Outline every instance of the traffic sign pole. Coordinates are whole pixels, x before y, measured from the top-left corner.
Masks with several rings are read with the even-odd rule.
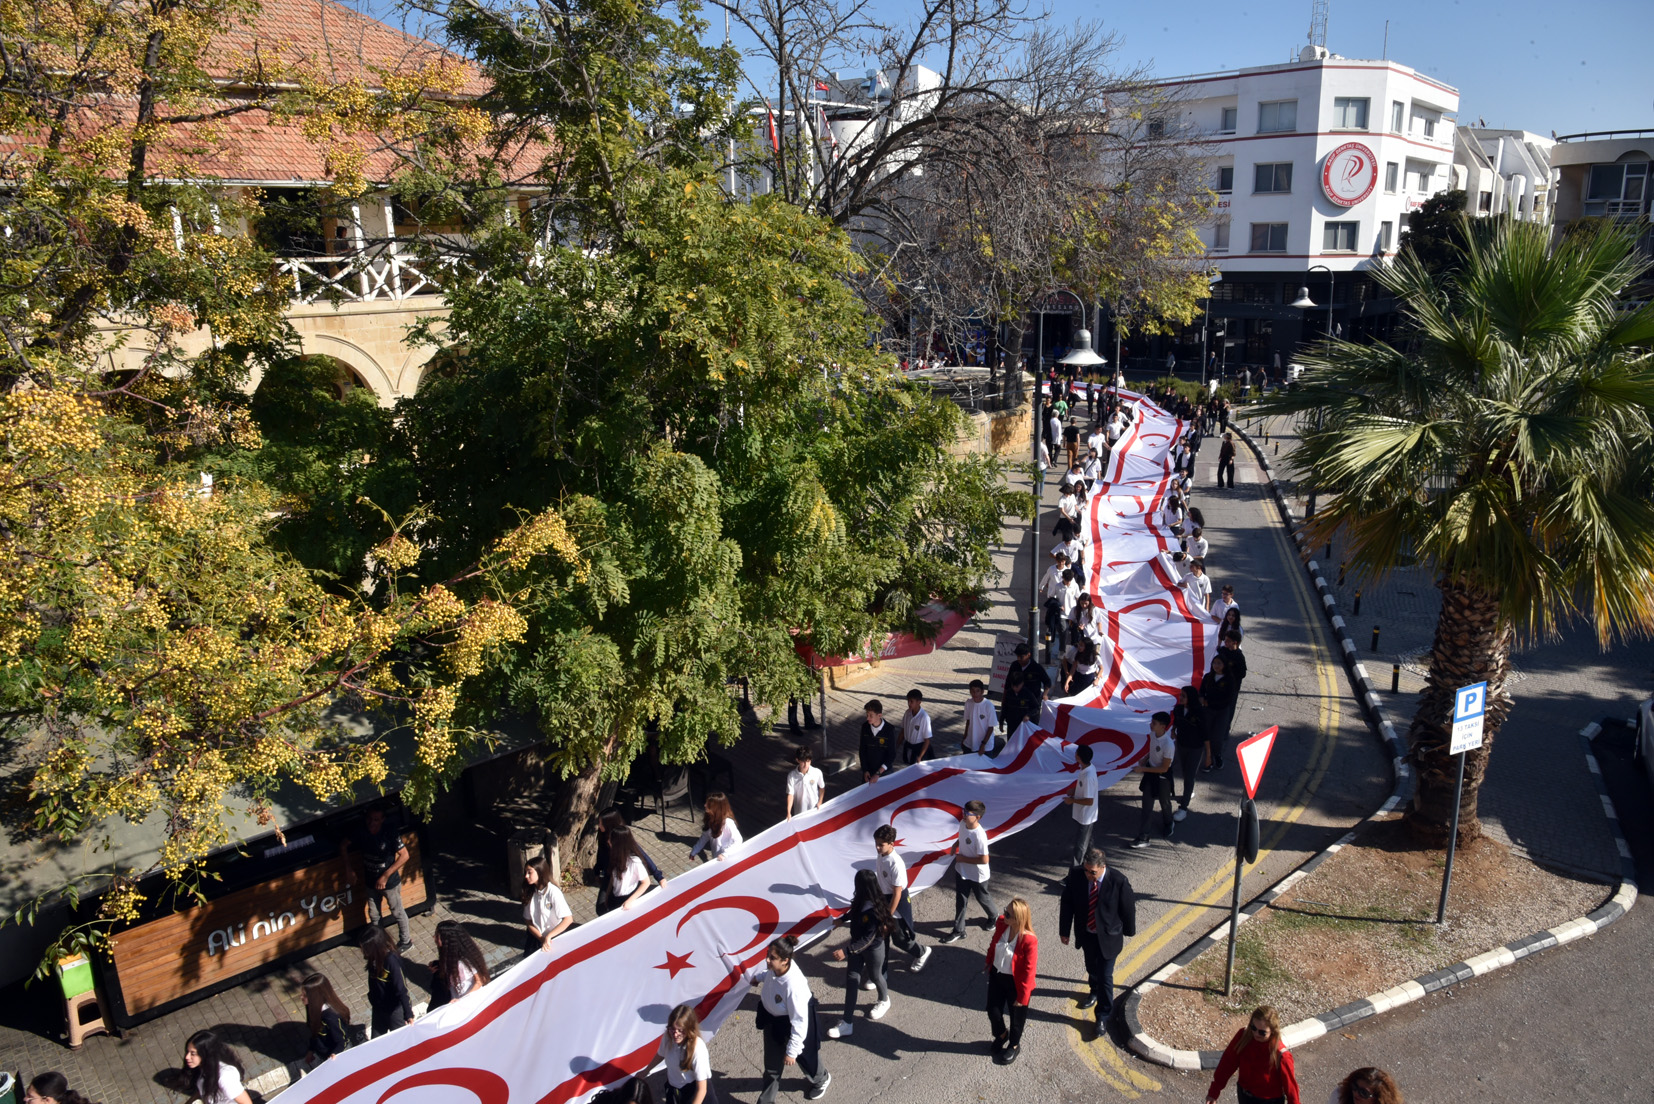
[[[1482,745],[1485,716],[1487,682],[1483,681],[1456,690],[1449,752],[1458,758],[1450,834],[1447,844],[1444,877],[1438,905],[1437,924],[1444,923],[1454,864],[1461,810],[1466,754]]]
[[[1243,870],[1243,863],[1257,860],[1259,833],[1255,807],[1250,799],[1243,799],[1240,805],[1237,828],[1235,867],[1232,894],[1230,923],[1225,972],[1224,996],[1231,994],[1238,925],[1238,913]]]

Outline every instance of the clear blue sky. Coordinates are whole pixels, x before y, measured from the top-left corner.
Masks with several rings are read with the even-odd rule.
[[[1654,38],[1654,0],[1393,0],[1383,3],[1331,0],[1327,46],[1336,54],[1362,59],[1384,57],[1385,21],[1389,21],[1388,57],[1460,89],[1460,123],[1525,129],[1539,133],[1654,127],[1654,68],[1648,53]],[[1162,0],[1099,4],[1082,0],[1050,0],[1058,20],[1097,19],[1122,36],[1120,59],[1148,62],[1161,77],[1282,62],[1306,42],[1311,6],[1309,0],[1231,0],[1221,3]]]

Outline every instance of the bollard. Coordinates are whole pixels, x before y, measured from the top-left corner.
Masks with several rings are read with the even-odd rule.
[[[1279,456],[1279,442],[1276,442],[1274,446],[1274,455]]]
[[[1371,651],[1376,652],[1378,648],[1380,630],[1378,625],[1374,625],[1372,634]]]
[[[1358,616],[1360,614],[1361,604],[1361,591],[1357,590],[1354,595],[1353,614]]]
[[[1397,693],[1399,690],[1399,679],[1401,667],[1399,663],[1392,664],[1392,679],[1390,688],[1392,693]]]
[[[1332,547],[1332,543],[1330,540],[1326,543],[1323,559],[1330,561]],[[1339,582],[1342,583],[1342,575]],[[1342,564],[1341,566],[1341,573],[1342,571]]]
[[[1338,586],[1343,587],[1345,583],[1347,566],[1347,562],[1341,562],[1339,567],[1338,580]],[[1328,546],[1328,558],[1330,558],[1330,543]]]

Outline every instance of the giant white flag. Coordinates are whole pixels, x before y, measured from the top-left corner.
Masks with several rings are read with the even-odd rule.
[[[1183,599],[1159,514],[1173,479],[1168,456],[1183,425],[1142,396],[1121,393],[1138,414],[1089,503],[1088,585],[1098,609],[1102,667],[1093,688],[1078,697],[1047,704],[1040,726],[1026,722],[997,757],[962,755],[908,767],[752,837],[723,862],[707,864],[646,895],[629,911],[614,911],[555,939],[553,951],[534,953],[495,981],[405,1027],[327,1062],[284,1094],[290,1104],[455,1104],[565,1104],[634,1076],[651,1065],[669,1011],[679,1003],[693,1004],[710,1032],[739,1005],[747,991],[730,959],[744,969],[760,963],[768,940],[786,934],[806,939],[823,933],[848,904],[856,869],[874,863],[873,829],[894,825],[914,893],[935,884],[949,865],[963,805],[974,798],[988,805],[983,824],[992,839],[1020,831],[1057,807],[1072,784],[1078,744],[1092,745],[1101,788],[1118,781],[1145,752],[1149,713],[1170,708],[1177,688],[1196,679],[1210,654],[1216,622]]]

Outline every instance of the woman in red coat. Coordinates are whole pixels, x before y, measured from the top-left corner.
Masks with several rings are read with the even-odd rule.
[[[1278,1012],[1271,1006],[1260,1006],[1252,1012],[1248,1025],[1237,1033],[1223,1053],[1207,1094],[1208,1104],[1216,1102],[1230,1077],[1237,1074],[1237,1097],[1240,1104],[1301,1104],[1292,1056],[1282,1040]]]
[[[1029,905],[1022,897],[1013,897],[997,919],[987,952],[985,970],[988,974],[987,1011],[993,1036],[992,1050],[996,1064],[1008,1065],[1017,1060],[1023,1030],[1034,987],[1038,958],[1038,941],[1032,929]]]

